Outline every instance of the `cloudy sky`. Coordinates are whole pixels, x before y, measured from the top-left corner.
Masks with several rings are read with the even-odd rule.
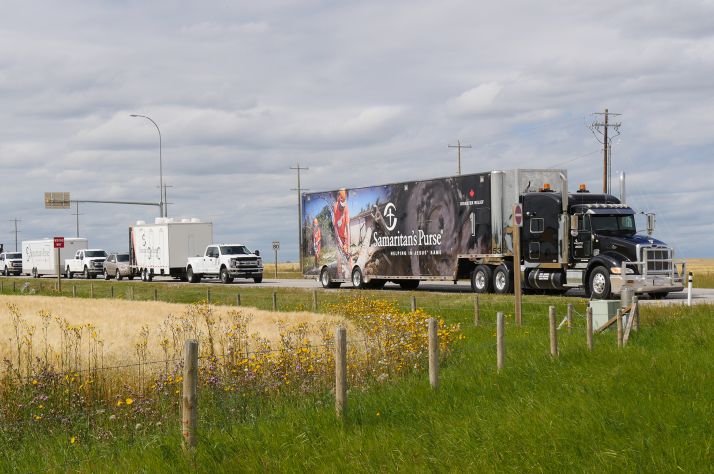
[[[582,181],[595,189],[601,188],[602,147],[587,127],[605,107],[620,114],[621,134],[613,142],[613,173],[628,172],[628,202],[639,210],[657,212],[658,236],[675,245],[680,256],[713,258],[714,172],[714,5],[712,1],[581,2],[563,1],[378,1],[340,2],[312,0],[191,2],[167,1],[46,2],[5,0],[0,18],[0,159],[1,185],[0,240],[14,247],[11,218],[20,218],[21,239],[75,234],[73,211],[43,209],[43,191],[69,191],[74,199],[158,201],[158,138],[153,124],[129,114],[150,114],[163,133],[164,180],[169,186],[169,215],[211,219],[217,241],[240,241],[269,253],[271,240],[281,240],[284,260],[297,257],[295,174],[288,168],[296,163],[311,168],[303,174],[303,185],[314,191],[455,174],[455,151],[446,147],[458,139],[473,146],[462,154],[464,173],[523,167],[567,167],[572,188]],[[157,214],[154,208],[86,204],[80,207],[80,232],[95,247],[126,251],[129,225],[137,219],[150,220]]]

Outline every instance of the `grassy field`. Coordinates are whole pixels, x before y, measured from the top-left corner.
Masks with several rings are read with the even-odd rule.
[[[315,391],[279,391],[268,396],[237,392],[229,395],[202,386],[199,393],[200,441],[195,453],[181,450],[178,395],[171,395],[158,406],[133,404],[149,411],[109,416],[103,409],[71,417],[57,425],[35,423],[4,425],[0,418],[0,471],[226,472],[341,471],[442,471],[653,472],[670,471],[709,472],[714,462],[714,401],[710,367],[714,366],[714,307],[642,307],[642,327],[625,349],[617,349],[612,332],[595,336],[595,352],[585,350],[584,300],[569,298],[527,297],[522,328],[514,326],[510,299],[502,297],[481,298],[481,326],[473,327],[473,296],[415,293],[420,307],[452,324],[460,323],[462,337],[443,361],[441,387],[435,393],[429,387],[424,365],[350,391],[348,414],[343,422],[335,420],[332,396],[328,388]],[[560,357],[553,361],[548,354],[547,305],[555,304],[561,318],[568,303],[575,304],[576,315],[574,331],[559,331]],[[494,315],[498,309],[506,312],[506,370],[496,373]],[[281,310],[295,311],[311,306],[311,291],[287,290],[280,293]],[[268,308],[272,303],[271,289],[241,289],[242,304]],[[320,312],[332,305],[349,305],[356,291],[318,292]],[[163,289],[161,295],[184,303],[205,297],[205,287]],[[226,305],[235,301],[236,288],[212,287],[212,298]],[[153,297],[153,285],[137,283],[134,297]],[[388,294],[401,308],[408,308],[410,292]],[[108,295],[108,284],[95,281],[95,296]],[[88,282],[74,282],[81,295],[88,295]],[[359,292],[372,298],[385,297],[383,292]]]
[[[687,259],[687,271],[692,272],[694,277],[693,284],[695,288],[714,288],[714,259]]]

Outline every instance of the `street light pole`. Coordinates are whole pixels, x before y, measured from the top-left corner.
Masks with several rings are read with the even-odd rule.
[[[160,129],[158,125],[154,120],[149,117],[145,115],[135,114],[131,114],[131,117],[139,117],[144,118],[148,120],[153,123],[157,130],[159,135],[159,163],[160,167],[159,172],[160,176],[160,184],[159,188],[160,192],[160,200],[159,204],[160,210],[160,217],[165,217],[164,204],[164,191],[163,182],[162,159],[162,138]]]

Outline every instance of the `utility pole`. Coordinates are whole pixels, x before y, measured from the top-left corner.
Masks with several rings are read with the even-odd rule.
[[[610,123],[609,118],[611,116],[620,116],[620,113],[612,113],[606,108],[604,113],[594,113],[594,115],[600,115],[604,116],[603,122],[594,121],[589,127],[598,141],[603,144],[603,194],[610,192],[610,180],[609,178],[611,174],[610,170],[611,164],[610,160],[611,144],[613,137],[609,137],[608,130],[611,126],[617,134],[615,137],[619,135],[620,122],[614,123]],[[602,142],[595,133],[596,132],[602,135]]]
[[[175,186],[171,185],[164,184],[163,187],[163,193],[164,213],[164,217],[168,217],[168,204],[172,204],[174,203],[169,203],[167,199],[167,188],[172,188]]]
[[[14,218],[9,221],[14,223],[14,232],[13,230],[15,237],[15,250],[17,253],[18,249],[18,233],[21,233],[18,230],[17,226],[18,222],[21,222],[21,220]]]
[[[76,217],[76,237],[79,238],[79,215],[80,217],[79,208],[79,202],[75,201],[76,209],[75,213],[73,215],[77,216]]]
[[[448,148],[457,148],[457,174],[461,176],[461,149],[464,148],[472,148],[472,146],[470,145],[462,145],[458,139],[457,141],[457,145],[448,145]]]
[[[290,190],[297,190],[298,205],[297,203],[298,211],[298,244],[300,271],[303,272],[303,249],[302,226],[302,192],[308,189],[301,189],[301,171],[310,169],[307,167],[301,167],[298,162],[295,167],[290,167],[291,170],[297,170],[297,187]]]

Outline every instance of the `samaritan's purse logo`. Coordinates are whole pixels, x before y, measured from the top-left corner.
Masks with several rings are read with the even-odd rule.
[[[385,205],[384,211],[384,217],[387,229],[390,231],[394,230],[397,224],[396,207],[393,203],[390,202]]]

